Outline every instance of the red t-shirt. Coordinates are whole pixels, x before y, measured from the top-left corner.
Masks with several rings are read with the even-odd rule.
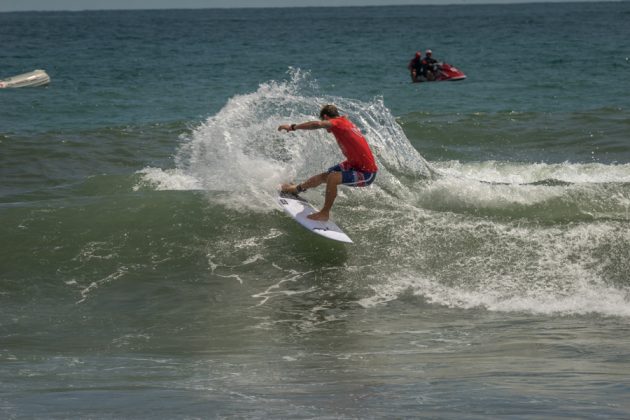
[[[332,123],[332,127],[329,129],[335,137],[342,152],[347,159],[346,163],[350,165],[355,170],[366,172],[377,172],[378,168],[373,155],[367,142],[357,127],[345,117],[342,116],[328,120]]]

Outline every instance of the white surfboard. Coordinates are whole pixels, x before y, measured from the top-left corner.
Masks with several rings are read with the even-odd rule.
[[[306,200],[297,195],[279,192],[277,200],[280,205],[286,213],[303,226],[312,232],[332,240],[348,243],[354,243],[335,223],[330,220],[325,222],[308,219],[307,216],[318,211]]]

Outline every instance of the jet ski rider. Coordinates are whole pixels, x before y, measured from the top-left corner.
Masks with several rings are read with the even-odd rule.
[[[424,75],[425,70],[424,69],[424,64],[422,58],[422,51],[417,51],[414,58],[412,58],[407,66],[410,72],[412,82],[416,82],[420,81],[418,76]]]
[[[437,60],[432,57],[432,49],[427,49],[425,53],[425,57],[423,61],[423,76],[427,78],[427,80],[434,80],[436,74]]]

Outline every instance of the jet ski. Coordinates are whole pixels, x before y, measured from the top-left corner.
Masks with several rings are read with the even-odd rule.
[[[0,80],[0,88],[10,88],[27,87],[42,86],[50,83],[50,78],[48,74],[43,70],[38,69],[30,72],[18,75],[4,79]]]
[[[418,77],[418,82],[443,81],[457,81],[466,79],[466,75],[462,71],[455,67],[447,63],[443,62],[434,63],[433,73],[432,77],[429,72],[429,78],[422,76]]]

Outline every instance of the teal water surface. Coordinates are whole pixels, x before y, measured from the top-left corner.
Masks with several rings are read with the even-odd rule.
[[[411,417],[456,418],[520,417],[621,418],[629,416],[630,218],[630,35],[628,2],[457,6],[0,13],[1,78],[42,67],[53,79],[47,88],[0,90],[0,415],[7,418],[404,418]],[[322,131],[278,133],[277,125],[314,119],[323,103],[335,103],[362,129],[375,153],[380,170],[376,183],[368,189],[341,189],[332,216],[356,243],[347,246],[313,236],[282,214],[274,200],[277,184],[321,172],[342,158],[330,135]],[[405,65],[417,49],[427,49],[467,73],[466,81],[411,84]],[[315,205],[323,204],[322,189],[305,193]]]

